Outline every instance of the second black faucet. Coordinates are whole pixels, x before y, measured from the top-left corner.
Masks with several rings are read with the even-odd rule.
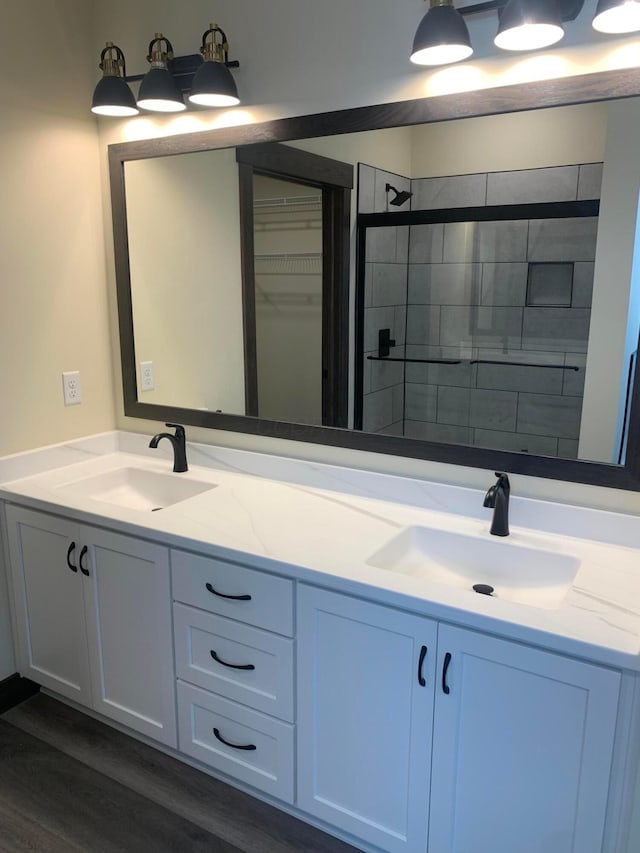
[[[488,489],[483,502],[484,507],[493,508],[494,510],[490,532],[493,535],[505,537],[509,535],[509,522],[508,518],[509,512],[510,482],[506,473],[495,472],[495,476],[498,478],[497,482]]]

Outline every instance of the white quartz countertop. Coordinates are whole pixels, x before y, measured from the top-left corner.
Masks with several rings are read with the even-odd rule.
[[[190,471],[173,475],[167,454],[147,450],[148,436],[121,440],[116,437],[75,447],[68,454],[61,447],[0,461],[0,499],[181,548],[185,548],[368,598],[439,619],[609,665],[640,671],[640,529],[640,520],[617,514],[516,499],[510,537],[489,537],[491,511],[482,509],[482,494],[476,490],[451,487],[362,472],[269,457],[270,466],[261,455],[235,451],[210,455],[199,446],[189,447]],[[581,564],[572,586],[559,608],[549,609],[477,594],[470,590],[376,567],[369,560],[404,528],[423,526],[489,540],[494,548],[521,546],[575,557]],[[158,511],[128,509],[79,495],[64,486],[111,470],[137,468],[210,484],[216,487]],[[296,463],[306,470],[293,477]],[[563,521],[567,534],[555,530]],[[256,473],[249,473],[254,455]],[[319,487],[333,482],[335,489]],[[123,445],[137,452],[123,452]]]

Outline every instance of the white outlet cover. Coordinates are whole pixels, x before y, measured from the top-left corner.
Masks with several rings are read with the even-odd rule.
[[[153,391],[155,386],[154,379],[154,369],[152,361],[140,362],[141,391]]]
[[[79,371],[71,371],[62,373],[63,383],[64,402],[65,406],[76,405],[82,403],[82,392],[80,380],[80,375]]]

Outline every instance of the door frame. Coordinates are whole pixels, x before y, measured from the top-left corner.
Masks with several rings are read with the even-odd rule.
[[[243,319],[245,374],[245,409],[247,415],[258,416],[259,409],[258,400],[254,251],[253,178],[255,174],[286,180],[291,180],[321,189],[322,199],[322,426],[348,427],[349,355],[349,280],[350,216],[351,191],[354,184],[353,165],[278,143],[266,143],[239,147],[236,151],[239,180]]]

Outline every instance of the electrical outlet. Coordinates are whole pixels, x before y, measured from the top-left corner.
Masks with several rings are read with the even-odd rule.
[[[80,404],[82,401],[82,394],[79,371],[74,371],[70,372],[62,372],[63,382],[64,402],[66,406]]]
[[[154,369],[152,361],[148,361],[144,362],[140,362],[141,390],[144,391],[150,391],[154,390]]]

